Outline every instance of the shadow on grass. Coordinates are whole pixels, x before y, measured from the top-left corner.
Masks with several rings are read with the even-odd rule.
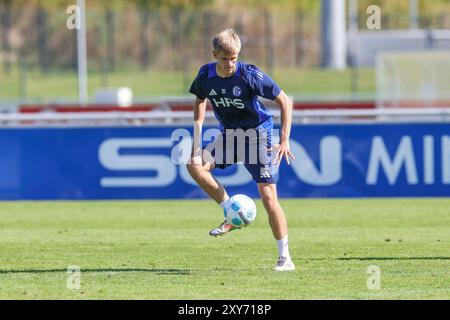
[[[439,257],[347,257],[337,258],[337,260],[450,260],[450,257],[441,257],[437,256]]]
[[[394,260],[392,261],[399,260],[450,260],[450,257],[441,256],[438,256],[434,257],[349,257],[327,258],[309,258],[311,259],[306,258],[303,260],[312,261],[320,261],[333,260],[343,261],[358,260],[363,261],[390,260]]]
[[[92,272],[100,272],[104,273],[121,272],[135,272],[154,273],[160,275],[190,275],[193,271],[186,269],[148,269],[132,268],[128,269],[122,268],[106,268],[104,269],[80,269],[81,273]],[[22,270],[0,270],[0,274],[21,273],[57,273],[62,272],[67,273],[69,269],[26,269]]]

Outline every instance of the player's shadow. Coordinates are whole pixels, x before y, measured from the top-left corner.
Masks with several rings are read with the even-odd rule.
[[[159,275],[190,275],[192,272],[192,270],[186,269],[163,269],[147,268],[149,269],[141,268],[116,268],[82,269],[81,267],[80,272],[85,273],[89,272],[93,273],[97,272],[102,273],[115,273],[132,272],[153,273]],[[69,269],[24,269],[20,270],[0,270],[0,274],[28,273],[58,273],[62,272],[67,273]]]
[[[349,257],[327,258],[314,258],[306,259],[304,260],[315,261],[336,260],[340,261],[361,260],[359,261],[391,260],[450,260],[450,257],[442,256],[436,256],[434,257]]]
[[[364,260],[362,261],[369,260],[450,260],[450,257],[441,256],[438,256],[434,257],[345,257],[337,258],[337,260]]]

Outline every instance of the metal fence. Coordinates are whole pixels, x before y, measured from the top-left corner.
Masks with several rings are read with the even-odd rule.
[[[100,85],[105,86],[110,84],[110,75],[119,72],[151,72],[155,70],[161,70],[183,74],[180,86],[184,88],[199,66],[211,60],[211,40],[214,34],[226,27],[234,27],[242,37],[243,49],[240,58],[264,68],[270,75],[280,70],[299,68],[318,67],[320,63],[320,13],[282,9],[260,9],[222,12],[209,10],[194,11],[190,10],[161,12],[137,9],[131,6],[120,12],[109,9],[89,9],[87,13],[87,34],[88,66],[90,74],[100,75]],[[0,7],[0,85],[4,86],[0,93],[0,98],[7,96],[27,98],[27,89],[30,72],[38,73],[40,77],[33,77],[34,81],[56,72],[76,73],[76,30],[69,30],[65,24],[68,16],[65,10],[47,11],[42,9],[5,11],[4,7]],[[443,12],[436,16],[420,17],[420,27],[426,27],[443,29],[450,28],[450,12]],[[383,14],[383,29],[402,27],[408,16],[400,18],[396,15]],[[14,73],[18,85],[8,91],[5,87]],[[359,20],[359,26],[363,25],[363,21]],[[180,94],[185,93],[180,88]]]
[[[150,11],[142,11],[130,8],[123,12],[91,10],[87,11],[87,26],[89,65],[92,70],[114,71],[123,68],[161,68],[180,71],[211,59],[211,42],[213,35],[227,26],[234,27],[242,37],[243,43],[242,56],[268,68],[272,68],[276,65],[282,66],[303,65],[317,65],[317,60],[319,29],[319,18],[315,15],[297,12],[260,10],[241,12],[189,11],[156,12]],[[0,11],[1,20],[0,28],[2,72],[9,72],[13,64],[24,58],[29,67],[37,67],[44,73],[54,69],[76,69],[76,31],[68,29],[66,25],[67,15],[65,11],[51,11],[38,10]]]
[[[156,110],[145,112],[129,112],[125,111],[117,112],[73,112],[53,113],[49,112],[25,114],[24,113],[0,114],[0,128],[65,127],[94,127],[98,126],[139,127],[170,125],[178,126],[183,125],[192,126],[192,111],[170,111]],[[329,110],[296,110],[292,111],[293,124],[335,124],[350,123],[354,124],[373,123],[450,123],[450,107],[445,108],[407,108],[359,110],[351,109]],[[217,121],[212,111],[206,111],[205,125],[216,125]],[[281,114],[279,110],[272,110],[275,123],[280,123]]]

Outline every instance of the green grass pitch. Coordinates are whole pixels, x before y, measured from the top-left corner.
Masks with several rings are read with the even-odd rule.
[[[258,200],[258,217],[252,225],[221,238],[211,238],[207,232],[221,221],[221,209],[211,201],[106,201],[84,202],[0,202],[0,251],[0,299],[450,299],[450,199],[434,198],[430,199],[374,199],[280,200],[288,218],[290,247],[297,268],[295,272],[277,273],[272,269],[276,261],[277,252],[265,212]],[[74,265],[81,268],[80,289],[69,289],[67,268]],[[380,272],[380,289],[369,289],[367,285],[372,276],[368,271],[369,266],[379,266]]]

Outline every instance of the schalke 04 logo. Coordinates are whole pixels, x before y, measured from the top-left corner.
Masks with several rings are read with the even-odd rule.
[[[232,92],[233,90],[233,95],[237,97],[241,95],[241,88],[238,86],[234,86]]]

